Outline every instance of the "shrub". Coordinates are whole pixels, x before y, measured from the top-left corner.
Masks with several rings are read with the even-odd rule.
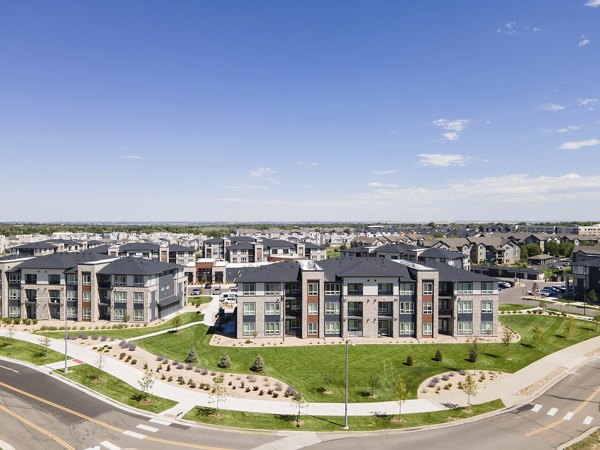
[[[478,350],[476,346],[470,346],[469,350],[469,354],[468,359],[470,362],[475,363],[478,359]]]
[[[96,335],[92,335],[91,338],[93,340],[98,340],[99,338],[100,337]]]
[[[184,367],[184,365],[180,363],[178,364],[177,364],[176,368],[179,369],[183,369]]]
[[[412,355],[408,355],[406,359],[406,365],[411,366],[415,365],[414,364],[414,359]]]
[[[443,356],[441,350],[437,349],[435,353],[434,360],[440,362],[443,360]]]
[[[126,354],[124,353],[120,353],[119,358],[121,360],[125,358]]]
[[[131,364],[134,365],[138,362],[137,361],[136,359],[132,359]]]
[[[194,366],[192,364],[188,364],[187,366],[186,364],[186,370],[192,370]]]
[[[264,361],[261,355],[257,355],[252,364],[251,369],[254,372],[262,372],[264,369]]]
[[[155,358],[157,359],[155,360],[160,362],[164,360],[164,357],[162,356],[158,356]]]
[[[167,381],[170,382],[173,380],[173,376],[169,376]]]
[[[130,343],[129,343],[128,347],[129,351],[134,351],[136,348],[137,347],[136,344]]]
[[[231,360],[228,354],[226,353],[220,357],[220,360],[218,364],[218,367],[223,368],[230,368],[231,366]]]
[[[194,347],[192,347],[189,352],[185,360],[186,363],[196,363],[197,361],[197,356],[196,351]]]
[[[183,376],[178,376],[177,381],[180,385],[181,385],[185,384],[185,380],[184,380]]]

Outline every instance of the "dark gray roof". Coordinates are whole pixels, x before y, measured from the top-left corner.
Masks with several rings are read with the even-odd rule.
[[[79,263],[91,262],[109,259],[107,255],[89,251],[79,252],[80,253],[66,252],[56,253],[48,255],[40,256],[25,261],[18,266],[18,269],[60,269],[64,270],[76,267]]]
[[[248,283],[257,282],[289,282],[299,280],[300,272],[300,267],[298,263],[294,261],[285,261],[258,267],[244,268],[239,269],[240,275],[236,277],[236,282],[244,282]]]
[[[177,244],[170,244],[168,248],[169,248],[169,252],[180,252],[195,253],[195,250],[192,248]]]
[[[148,243],[130,243],[119,246],[119,253],[123,252],[136,251],[142,252],[147,251],[158,252],[160,247],[158,244]]]
[[[44,241],[40,241],[42,242],[36,242],[24,244],[13,247],[11,248],[22,249],[55,249],[57,246],[54,244]]]
[[[239,236],[230,236],[229,238],[232,243],[251,242],[255,242],[256,240],[255,238],[251,236],[241,235]]]
[[[32,258],[31,256],[17,255],[5,255],[7,256],[0,257],[0,262],[15,260],[26,258]]]
[[[462,259],[464,255],[460,252],[455,252],[447,250],[440,248],[428,248],[421,253],[418,257],[433,258],[456,259]]]
[[[337,278],[350,277],[391,277],[400,278],[408,280],[413,279],[407,266],[385,258],[337,258],[320,261],[317,264],[325,270],[325,280],[332,281]]]
[[[305,246],[306,249],[324,249],[324,247],[313,243],[307,242],[302,242]]]
[[[593,258],[583,261],[573,262],[572,265],[575,266],[596,267],[600,267],[600,258]]]
[[[426,266],[438,270],[440,282],[472,282],[481,281],[496,282],[499,281],[495,278],[485,275],[468,271],[448,265],[444,263],[426,263]]]
[[[377,248],[372,252],[377,253],[390,253],[407,254],[409,249],[415,249],[419,247],[401,244],[387,244]]]
[[[157,275],[171,270],[183,268],[183,266],[176,264],[166,263],[158,261],[149,260],[144,258],[128,257],[124,257],[110,263],[105,267],[97,272],[101,274],[114,275]]]
[[[202,241],[205,244],[223,244],[223,238],[213,238]]]
[[[294,248],[296,245],[288,241],[277,239],[269,239],[265,238],[262,242],[264,248]]]
[[[229,246],[228,249],[231,250],[250,250],[254,249],[254,245],[252,243],[248,242],[241,242]]]

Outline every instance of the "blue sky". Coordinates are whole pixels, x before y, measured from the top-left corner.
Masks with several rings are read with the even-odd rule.
[[[0,102],[1,220],[130,220],[264,221],[597,220],[600,191],[600,0],[433,1],[249,1],[85,1],[0,1]]]

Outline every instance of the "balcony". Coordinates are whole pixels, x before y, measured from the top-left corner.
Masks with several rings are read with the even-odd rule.
[[[292,317],[296,318],[301,316],[301,309],[297,309],[287,308],[285,310],[285,316],[288,317]]]
[[[438,316],[452,316],[453,310],[451,309],[439,309],[438,312]]]

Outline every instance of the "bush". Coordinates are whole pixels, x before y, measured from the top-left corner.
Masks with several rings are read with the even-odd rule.
[[[194,347],[192,347],[189,352],[185,360],[186,363],[196,363],[197,361],[197,356],[196,351]]]
[[[408,355],[406,359],[406,365],[411,366],[415,365],[414,364],[414,359],[412,355]]]
[[[228,354],[226,353],[222,355],[218,364],[218,367],[223,368],[230,368],[231,366],[231,360]],[[264,366],[264,361],[263,364]]]
[[[180,363],[178,364],[177,364],[176,368],[179,369],[183,369],[184,367],[184,365]]]
[[[181,385],[185,384],[185,380],[184,380],[183,376],[178,376],[177,381],[180,385]]]
[[[121,360],[125,358],[126,354],[124,353],[120,353],[119,358]]]
[[[252,364],[251,369],[254,372],[262,372],[264,369],[264,361],[261,355],[257,355]]]
[[[443,356],[441,350],[437,349],[435,353],[434,360],[440,362],[443,360]]]
[[[469,349],[469,353],[468,360],[473,363],[477,362],[478,358],[478,350],[476,346],[471,346]]]

